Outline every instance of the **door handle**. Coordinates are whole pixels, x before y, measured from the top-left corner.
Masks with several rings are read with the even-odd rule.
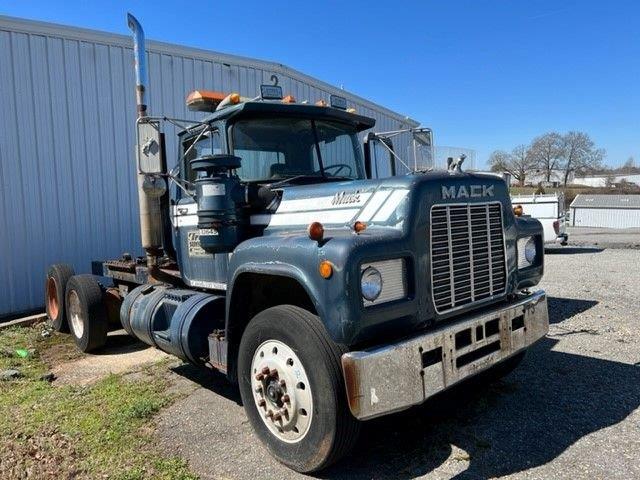
[[[188,212],[188,208],[183,207],[179,207],[177,210],[179,214],[184,215],[186,215]]]

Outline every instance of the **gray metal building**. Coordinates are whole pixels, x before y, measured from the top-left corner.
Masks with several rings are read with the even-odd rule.
[[[572,226],[591,227],[624,228],[640,227],[640,195],[600,195],[578,194],[570,206]]]
[[[0,207],[0,316],[40,308],[43,303],[43,281],[46,266],[53,262],[68,262],[79,272],[90,271],[90,260],[119,256],[124,250],[139,254],[139,233],[133,159],[134,137],[134,78],[131,39],[126,36],[0,16]],[[278,82],[286,94],[312,102],[337,94],[347,98],[349,106],[377,120],[376,131],[386,131],[418,126],[417,122],[390,110],[279,64],[151,41],[147,43],[149,70],[149,113],[194,119],[199,116],[187,110],[184,102],[187,92],[197,88],[228,92],[235,91],[245,96],[256,96],[260,84]],[[399,153],[408,150],[409,138],[395,140]],[[168,152],[176,151],[175,138],[168,132]]]

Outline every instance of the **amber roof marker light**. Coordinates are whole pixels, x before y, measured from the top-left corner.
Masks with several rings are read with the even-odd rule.
[[[187,95],[186,104],[190,111],[194,111],[213,112],[224,99],[227,95],[221,92],[204,90],[194,90]]]

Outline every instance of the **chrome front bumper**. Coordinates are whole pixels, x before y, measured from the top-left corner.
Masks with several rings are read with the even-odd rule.
[[[537,341],[547,333],[549,326],[546,295],[543,290],[529,295],[522,296],[510,304],[452,324],[443,325],[425,334],[398,343],[369,350],[348,352],[341,357],[349,405],[352,413],[356,418],[364,420],[405,409],[423,402],[433,395],[506,359]]]

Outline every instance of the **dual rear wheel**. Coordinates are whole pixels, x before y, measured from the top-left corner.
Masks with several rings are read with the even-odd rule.
[[[61,332],[69,332],[69,327],[67,321],[65,307],[65,292],[66,286],[70,278],[74,275],[74,271],[72,267],[66,264],[54,264],[48,270],[45,282],[45,302],[46,312],[54,329]]]
[[[105,345],[109,325],[106,307],[103,301],[103,289],[95,277],[89,274],[75,275],[72,267],[65,264],[55,264],[48,269],[45,285],[45,300],[46,312],[54,329],[61,332],[70,332],[80,350],[86,352],[97,350]]]
[[[105,304],[104,306],[102,288],[94,276],[89,274],[72,276],[67,285],[65,296],[65,304],[70,330],[79,349],[84,352],[90,352],[101,348],[106,342],[109,324]]]

